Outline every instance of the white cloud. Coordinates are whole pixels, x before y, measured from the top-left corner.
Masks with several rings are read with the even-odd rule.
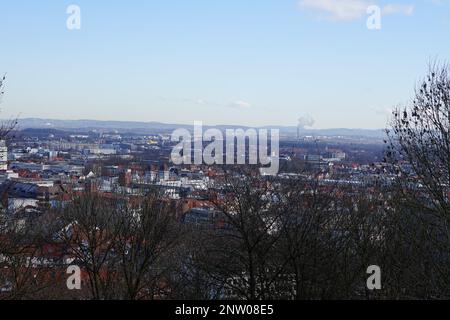
[[[251,103],[240,100],[239,100],[229,104],[230,109],[231,108],[244,109],[248,109],[252,107],[252,105]]]
[[[299,0],[299,7],[304,10],[309,10],[326,14],[326,19],[333,21],[348,21],[357,20],[363,17],[367,14],[367,10],[371,5],[376,5],[376,1],[362,0]],[[398,14],[396,13],[410,15],[414,12],[414,5],[388,4],[382,7],[382,11],[383,15]]]
[[[355,20],[360,18],[365,15],[368,7],[374,3],[368,1],[362,0],[301,0],[299,3],[300,8],[303,9],[310,10],[327,13],[328,14],[327,18],[331,20]]]
[[[385,15],[395,14],[400,13],[400,14],[409,15],[413,14],[414,10],[414,5],[403,5],[393,4],[389,4],[385,6],[384,6],[382,10],[382,14]]]
[[[187,102],[192,103],[199,105],[211,106],[218,107],[222,107],[238,109],[249,109],[253,107],[254,106],[250,103],[242,100],[238,100],[230,103],[226,103],[208,100],[203,98],[191,99],[185,98],[187,99],[182,99]]]
[[[392,114],[395,108],[391,107],[385,108],[387,107],[369,107],[370,111],[374,113],[378,116],[390,117]]]

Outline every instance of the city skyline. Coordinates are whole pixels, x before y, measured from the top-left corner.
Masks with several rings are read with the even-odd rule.
[[[411,100],[416,82],[426,73],[428,61],[435,59],[444,60],[449,59],[450,43],[435,38],[444,39],[450,22],[450,3],[443,1],[424,0],[408,1],[321,0],[317,1],[295,0],[248,2],[237,1],[215,2],[202,1],[161,3],[131,3],[120,1],[109,4],[83,2],[17,1],[4,3],[0,15],[1,60],[0,72],[7,74],[5,94],[2,101],[0,118],[14,117],[31,118],[115,120],[191,124],[198,119],[209,125],[224,125],[263,126],[267,125],[296,126],[298,117],[309,117],[313,128],[357,128],[380,129],[385,127],[390,109]],[[378,4],[382,10],[381,30],[369,30],[366,25],[368,5]],[[66,23],[69,16],[66,11],[72,3],[81,9],[81,30],[68,30]]]
[[[4,0],[0,13],[0,301],[139,301],[145,309],[169,319],[246,317],[284,319],[304,311],[301,301],[413,301],[450,300],[450,44],[447,40],[450,23],[450,0],[252,0],[90,1]]]

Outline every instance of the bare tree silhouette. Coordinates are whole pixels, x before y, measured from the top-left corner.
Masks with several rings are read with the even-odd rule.
[[[4,140],[8,135],[11,132],[15,129],[18,123],[16,118],[14,118],[0,123],[0,140]],[[4,90],[5,86],[6,76],[5,74],[0,80],[0,103],[2,102],[2,98],[5,92]]]
[[[423,284],[420,294],[432,297],[448,296],[450,279],[450,140],[450,68],[447,63],[431,62],[429,68],[428,75],[419,83],[413,100],[409,106],[398,108],[393,112],[391,127],[388,131],[389,140],[388,142],[387,159],[393,164],[398,175],[398,196],[395,203],[400,211],[398,230],[403,232],[404,240],[408,241],[410,250],[414,250],[411,256],[415,258],[412,265],[424,267],[412,273],[419,282],[410,281],[416,288]]]

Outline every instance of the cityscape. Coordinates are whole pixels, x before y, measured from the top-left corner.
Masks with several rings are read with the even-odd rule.
[[[1,39],[10,40],[4,28],[14,28],[22,44],[0,49],[0,72],[5,72],[0,81],[0,267],[0,300],[106,300],[185,301],[174,306],[171,315],[212,317],[212,313],[269,316],[280,313],[276,301],[343,300],[450,300],[450,86],[449,43],[435,45],[439,36],[448,34],[425,19],[450,8],[445,2],[412,1],[406,4],[357,0],[283,1],[278,4],[265,0],[245,24],[241,16],[251,8],[235,0],[216,9],[202,0],[188,8],[177,0],[172,4],[115,4],[106,11],[116,19],[107,28],[94,19],[105,19],[97,4],[54,5],[45,0],[46,19],[33,18],[38,31],[19,26],[21,5],[10,3],[0,11]],[[371,48],[358,49],[351,39],[334,42],[333,33],[348,33],[382,55],[384,62],[365,59]],[[433,43],[422,51],[406,37],[426,29],[434,30]],[[304,36],[295,19],[299,19],[318,36]],[[223,311],[194,302],[223,301]],[[52,31],[57,22],[62,7],[62,30]],[[263,21],[269,16],[276,27],[269,30]],[[300,35],[304,44],[294,44],[287,40]],[[250,302],[241,308],[228,303]],[[370,75],[360,71],[365,64]],[[264,36],[275,43],[267,46]],[[399,21],[414,28],[406,30]],[[152,28],[162,27],[161,35]],[[441,54],[432,59],[429,52]],[[149,45],[141,39],[153,39]]]

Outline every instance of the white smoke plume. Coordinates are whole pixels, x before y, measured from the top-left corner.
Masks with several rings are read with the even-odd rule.
[[[298,128],[299,130],[303,130],[309,128],[310,128],[315,124],[315,120],[309,115],[305,115],[307,116],[300,117],[298,120]]]

